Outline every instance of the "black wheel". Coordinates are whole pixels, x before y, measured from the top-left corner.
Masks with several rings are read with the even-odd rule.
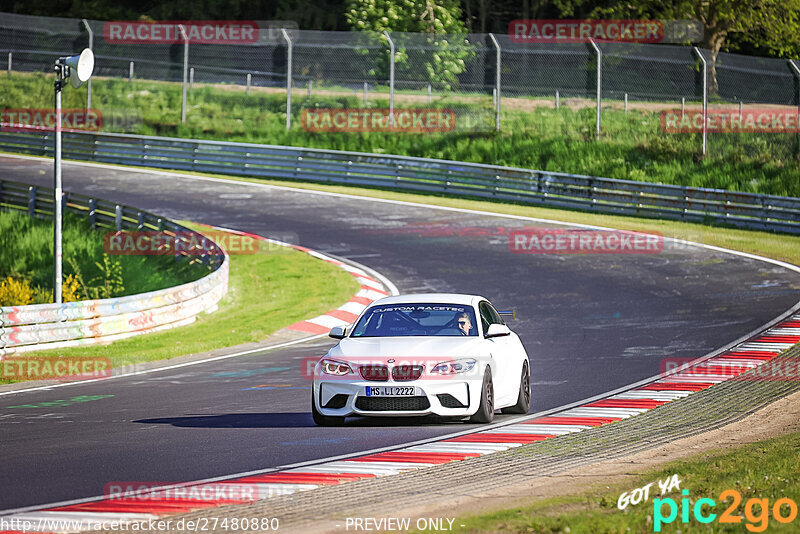
[[[314,397],[314,390],[312,385],[312,392],[311,405],[313,421],[319,426],[339,426],[344,425],[345,417],[341,416],[327,416],[322,414],[317,410]]]
[[[493,421],[494,415],[494,400],[493,385],[490,368],[488,365],[484,374],[481,392],[481,401],[477,412],[470,417],[469,421],[473,423],[489,423]]]
[[[513,406],[501,409],[501,412],[505,414],[527,414],[529,410],[531,401],[530,388],[530,375],[527,360],[523,364],[522,373],[520,381],[520,386],[517,403]]]

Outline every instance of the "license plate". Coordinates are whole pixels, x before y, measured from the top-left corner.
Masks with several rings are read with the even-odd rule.
[[[408,386],[367,386],[365,389],[365,396],[370,397],[407,397],[416,396],[416,388]]]

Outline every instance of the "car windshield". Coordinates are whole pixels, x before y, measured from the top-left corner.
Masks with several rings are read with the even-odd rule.
[[[352,332],[351,337],[433,336],[478,336],[474,313],[472,307],[468,305],[425,303],[413,304],[395,304],[374,306],[367,311],[358,322]]]

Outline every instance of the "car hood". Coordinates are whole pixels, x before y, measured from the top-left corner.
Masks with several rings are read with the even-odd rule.
[[[346,338],[341,340],[339,344],[331,349],[328,354],[329,357],[347,360],[352,359],[356,360],[392,358],[433,358],[441,360],[464,357],[475,357],[483,355],[480,349],[482,338],[475,336],[457,336],[447,337],[385,337],[363,338]]]

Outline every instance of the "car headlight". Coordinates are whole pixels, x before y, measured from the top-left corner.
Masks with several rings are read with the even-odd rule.
[[[455,374],[468,372],[472,370],[476,364],[476,359],[457,359],[438,363],[431,369],[431,373],[440,374]]]
[[[327,359],[323,359],[320,363],[321,369],[323,373],[333,375],[340,376],[349,374],[354,372],[348,364],[334,360]]]

